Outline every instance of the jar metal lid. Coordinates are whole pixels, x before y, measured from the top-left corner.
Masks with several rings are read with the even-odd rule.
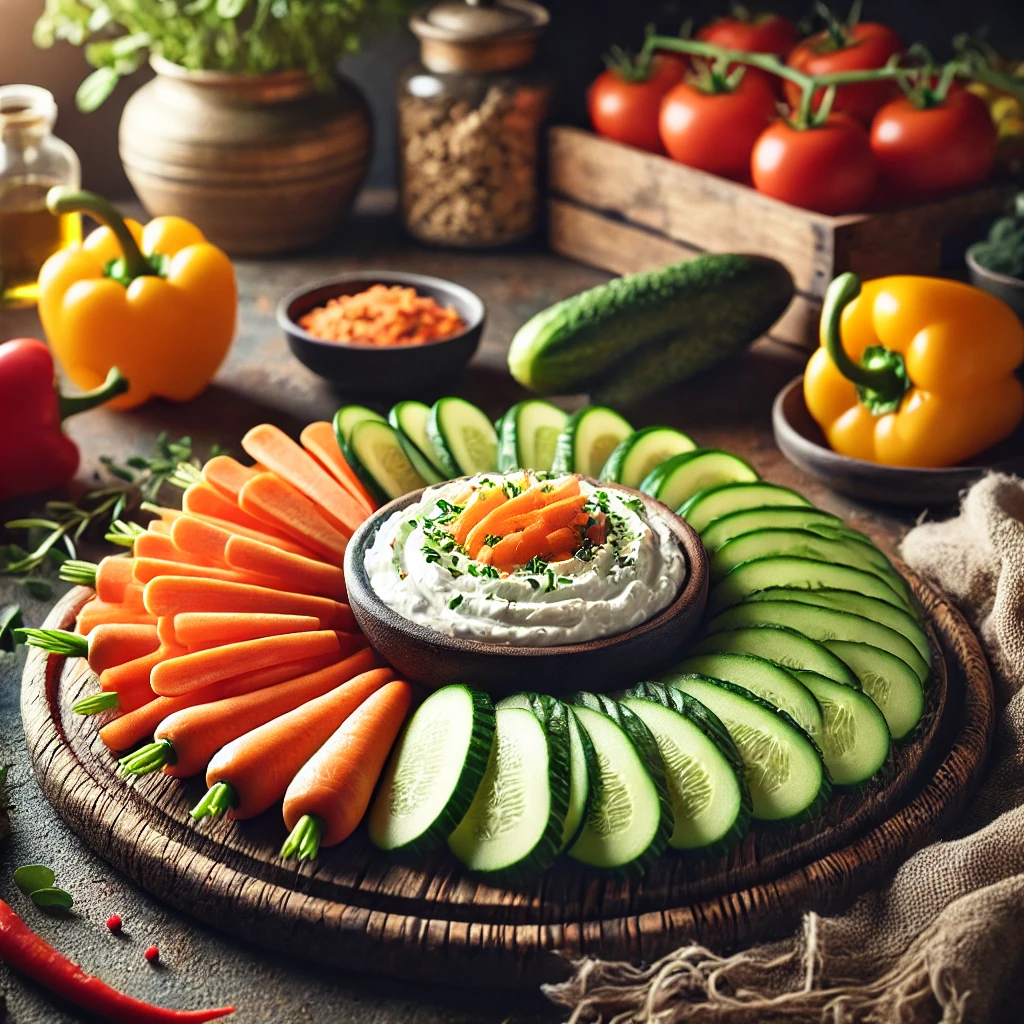
[[[416,13],[410,18],[410,29],[420,40],[422,61],[427,67],[438,73],[479,72],[506,70],[530,63],[535,57],[537,41],[547,26],[550,16],[545,8],[531,0],[444,0]]]

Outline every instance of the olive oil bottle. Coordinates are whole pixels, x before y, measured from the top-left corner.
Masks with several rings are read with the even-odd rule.
[[[80,186],[80,162],[71,147],[51,134],[58,111],[52,95],[44,89],[25,85],[0,86],[0,308],[33,304],[37,297],[37,277],[44,262],[53,253],[82,239],[79,214],[55,217],[48,212],[45,202],[47,191],[55,185]]]

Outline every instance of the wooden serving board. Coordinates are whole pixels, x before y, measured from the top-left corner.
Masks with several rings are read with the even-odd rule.
[[[915,740],[896,749],[891,773],[862,791],[834,796],[822,818],[799,827],[754,830],[727,858],[700,861],[667,854],[640,880],[607,879],[565,859],[528,890],[499,889],[467,874],[446,854],[406,865],[375,850],[362,832],[299,869],[276,858],[285,833],[278,809],[251,821],[193,824],[187,813],[206,789],[201,778],[181,782],[160,774],[128,782],[117,774],[115,760],[97,738],[96,722],[69,713],[73,703],[97,685],[85,663],[31,651],[23,680],[22,710],[28,745],[41,787],[67,823],[91,847],[149,892],[210,924],[258,944],[340,967],[461,985],[528,986],[566,976],[567,959],[585,954],[647,962],[692,939],[722,950],[790,931],[805,910],[833,911],[887,877],[908,855],[938,837],[970,799],[981,775],[995,720],[989,669],[973,632],[946,599],[908,573],[926,612],[936,656],[925,718]],[[91,592],[77,588],[56,605],[45,625],[66,628]]]

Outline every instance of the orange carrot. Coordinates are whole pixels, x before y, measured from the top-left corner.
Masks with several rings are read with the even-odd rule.
[[[207,461],[201,472],[202,480],[229,500],[237,504],[238,494],[245,482],[262,470],[245,466],[229,456],[219,455]]]
[[[286,537],[275,525],[270,525],[245,511],[237,504],[226,499],[218,492],[204,483],[197,483],[188,488],[184,493],[182,499],[182,510],[191,515],[202,515],[226,520],[249,529]]]
[[[214,562],[197,554],[183,550],[174,543],[171,536],[166,535],[155,532],[146,532],[135,539],[133,546],[133,553],[136,558],[154,559],[173,562],[204,566],[213,566]]]
[[[155,728],[171,714],[184,708],[221,700],[273,686],[326,667],[336,661],[330,655],[275,666],[256,672],[245,673],[179,697],[158,697],[143,706],[122,714],[106,724],[99,731],[100,740],[114,752],[126,750],[152,735]]]
[[[505,524],[515,516],[533,512],[545,505],[575,495],[579,495],[579,483],[576,477],[568,477],[560,481],[534,485],[519,495],[497,506],[469,531],[465,546],[470,556],[475,558],[487,535],[503,536],[506,531]],[[552,488],[545,492],[544,487]]]
[[[122,603],[125,599],[125,588],[134,582],[133,573],[133,561],[131,557],[121,555],[104,557],[96,566],[94,587],[100,600],[110,603]]]
[[[525,530],[536,522],[541,521],[547,524],[549,532],[568,526],[574,522],[587,500],[587,495],[581,494],[543,505],[535,511],[518,515],[505,521],[496,532]]]
[[[544,554],[547,549],[546,540],[548,531],[547,524],[542,521],[538,521],[523,531],[508,535],[495,545],[488,558],[489,563],[503,572],[511,572],[514,568],[525,565],[533,558]]]
[[[106,623],[143,624],[155,625],[157,621],[156,617],[147,612],[125,604],[104,602],[97,597],[86,602],[76,619],[76,631],[87,636],[99,625]]]
[[[252,612],[309,615],[318,617],[320,628],[355,629],[355,621],[349,605],[322,597],[281,591],[269,588],[182,576],[161,576],[154,579],[145,586],[146,609],[154,615],[176,615],[187,612]]]
[[[147,532],[169,536],[170,532],[170,527],[168,523],[161,519],[153,519],[147,526]]]
[[[580,534],[571,527],[564,527],[551,532],[546,539],[546,550],[551,553],[573,552],[580,547]]]
[[[281,854],[285,857],[296,854],[301,858],[314,859],[320,846],[335,845],[351,835],[365,814],[388,755],[411,706],[413,694],[412,685],[397,679],[387,684],[372,695],[340,725],[334,733],[300,770],[286,790],[283,806],[284,822],[291,832]]]
[[[303,446],[360,504],[367,516],[377,510],[378,504],[345,459],[339,447],[332,425],[324,420],[307,425],[300,436],[300,440]]]
[[[104,624],[96,627],[89,636],[88,660],[90,668],[99,675],[107,669],[126,663],[153,653],[160,647],[157,627],[152,625]]]
[[[179,778],[189,777],[203,771],[214,753],[233,739],[333,689],[349,679],[376,667],[376,655],[368,648],[342,661],[295,679],[248,693],[207,704],[198,705],[176,712],[161,722],[154,732],[155,742],[121,761],[127,772],[141,774],[160,768],[167,774]]]
[[[508,499],[501,487],[481,488],[468,504],[453,525],[452,533],[457,543],[461,545],[465,543],[470,531],[498,506],[505,503]]]
[[[243,537],[235,536],[229,538],[225,552],[227,563],[233,570],[276,577],[287,581],[288,589],[297,592],[316,594],[340,600],[345,598],[347,593],[344,573],[341,568],[317,560],[307,559]]]
[[[226,566],[225,549],[228,541],[233,534],[227,530],[213,525],[208,522],[185,515],[175,520],[170,529],[171,538],[181,549]]]
[[[316,558],[318,556],[306,547],[282,536],[245,527],[237,523],[207,515],[195,513],[186,513],[178,510],[149,505],[149,510],[160,516],[160,521],[170,531],[174,524],[181,519],[193,520],[205,523],[230,533],[248,537],[306,557]]]
[[[297,773],[345,720],[373,694],[393,678],[394,674],[390,668],[378,668],[355,677],[326,693],[238,737],[216,753],[207,767],[206,780],[208,788],[221,784],[222,802],[230,802],[232,819],[246,819],[261,813],[282,798]]]
[[[101,691],[118,693],[118,706],[123,711],[131,711],[150,702],[156,695],[151,686],[152,674],[157,666],[166,660],[178,657],[186,653],[184,648],[162,645],[157,650],[147,655],[106,670],[99,676]]]
[[[326,556],[336,565],[342,565],[349,537],[336,529],[324,516],[317,505],[273,473],[264,473],[255,477],[244,486],[240,495],[240,504],[244,510],[282,530]]]
[[[138,558],[135,562],[134,570],[136,581],[143,585],[160,576],[191,577],[218,580],[218,581],[283,589],[287,585],[280,578],[210,566],[191,565],[183,562],[171,562],[158,559]]]
[[[342,633],[330,629],[257,638],[181,655],[163,662],[154,668],[152,682],[154,692],[162,696],[176,696],[230,677],[242,671],[253,671],[289,661],[329,654],[344,658],[367,644],[362,634]]]
[[[350,537],[367,517],[366,509],[343,487],[306,451],[277,427],[270,424],[261,424],[251,429],[242,439],[242,445],[247,453],[315,504],[327,520],[342,533]]]
[[[193,613],[176,615],[172,621],[177,642],[190,648],[241,642],[262,637],[319,630],[319,621],[315,616],[295,615],[239,613]]]
[[[175,618],[171,616],[162,616],[157,619],[157,630],[160,641],[164,644],[180,644],[182,646],[188,646],[178,641],[175,625]]]

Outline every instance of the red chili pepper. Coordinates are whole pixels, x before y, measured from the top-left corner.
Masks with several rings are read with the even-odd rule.
[[[64,957],[28,928],[8,904],[0,900],[0,958],[11,967],[33,979],[58,996],[118,1024],[202,1024],[233,1013],[234,1007],[212,1010],[180,1011],[157,1007],[121,993],[85,972]]]
[[[65,484],[74,476],[79,464],[79,453],[74,443],[61,431],[61,423],[66,417],[93,407],[127,390],[128,382],[115,367],[101,386],[93,391],[74,397],[63,396],[55,389],[53,357],[45,344],[37,339],[14,339],[0,345],[0,501],[45,490]]]

